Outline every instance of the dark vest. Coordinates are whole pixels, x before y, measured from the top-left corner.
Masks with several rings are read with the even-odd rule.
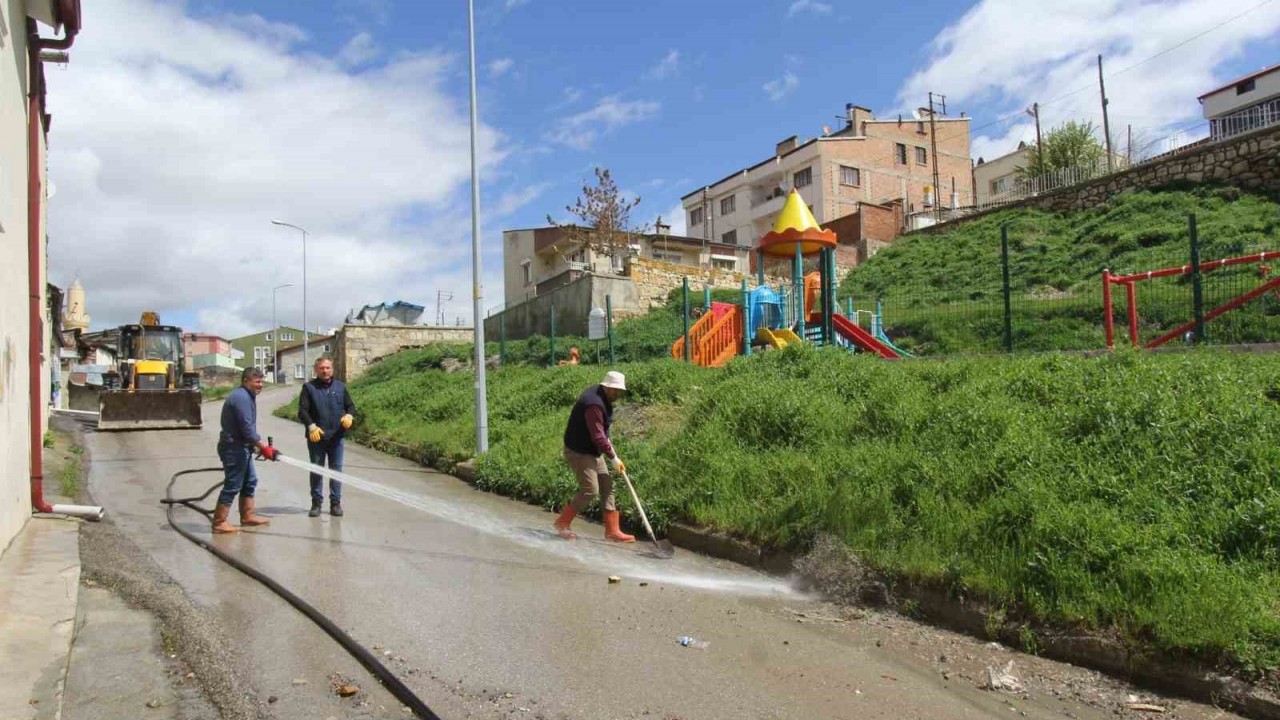
[[[304,384],[303,392],[308,393],[312,408],[312,419],[324,432],[327,438],[333,438],[345,432],[341,427],[340,421],[345,412],[344,400],[345,396],[345,386],[340,380],[332,379],[327,387],[321,386],[316,378]]]
[[[593,406],[602,407],[605,432],[607,436],[611,425],[613,408],[611,404],[605,396],[600,385],[594,385],[584,391],[572,409],[564,434],[564,447],[578,453],[599,457],[601,454],[590,437],[585,418],[587,408]]]

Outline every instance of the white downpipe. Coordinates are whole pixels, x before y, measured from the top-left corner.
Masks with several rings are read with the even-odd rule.
[[[94,521],[99,521],[105,516],[105,508],[98,506],[93,506],[66,504],[52,504],[52,513],[71,516]]]

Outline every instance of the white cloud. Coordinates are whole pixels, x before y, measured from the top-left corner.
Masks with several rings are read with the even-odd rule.
[[[792,17],[802,12],[807,12],[824,15],[832,13],[832,7],[829,3],[820,2],[816,0],[794,0],[790,5],[787,13],[788,17]]]
[[[1098,99],[1096,56],[1103,53],[1114,145],[1123,150],[1127,125],[1158,142],[1178,127],[1197,125],[1202,113],[1196,98],[1234,75],[1224,64],[1240,58],[1247,44],[1273,40],[1280,27],[1280,4],[1258,6],[1257,0],[1174,0],[1158,3],[1129,0],[1090,0],[1053,4],[1026,3],[1019,0],[984,0],[933,39],[929,62],[906,82],[898,95],[898,108],[908,110],[926,104],[928,91],[945,93],[953,116],[961,109],[982,107],[1003,119],[989,128],[975,128],[972,155],[990,158],[1014,150],[1019,140],[1034,141],[1034,123],[1021,111],[1036,101],[1041,104],[1042,126],[1046,129],[1070,120],[1090,120],[1101,129],[1101,112]],[[1154,60],[1131,68],[1145,59],[1186,42]],[[1245,16],[1212,30],[1216,25],[1247,12]]]
[[[687,233],[686,216],[682,202],[677,201],[674,206],[665,213],[662,214],[663,221],[671,226],[670,234],[678,236],[683,236]]]
[[[514,65],[514,60],[505,57],[496,59],[488,63],[487,67],[490,74],[493,78],[501,77],[511,70]]]
[[[576,149],[583,150],[590,148],[598,137],[620,127],[656,117],[662,106],[657,101],[637,100],[630,101],[622,100],[617,94],[603,98],[593,108],[561,119],[547,136],[550,141]]]
[[[498,219],[508,216],[537,199],[551,186],[547,183],[537,183],[509,191],[501,196],[493,211]]]
[[[97,328],[135,320],[142,309],[196,315],[206,325],[192,329],[234,335],[270,325],[270,287],[287,281],[301,286],[301,238],[296,232],[268,224],[273,217],[307,227],[308,319],[312,325],[338,323],[350,307],[397,298],[421,303],[440,286],[469,298],[469,138],[465,99],[450,97],[442,87],[454,69],[448,57],[430,54],[399,58],[354,76],[338,60],[296,52],[302,33],[222,18],[201,21],[186,15],[178,3],[120,0],[99,6],[74,50],[75,64],[51,77],[50,103],[57,120],[50,138],[49,172],[60,190],[50,204],[52,281],[65,283],[78,268]],[[483,172],[503,158],[500,136],[485,126],[479,139]],[[300,293],[280,292],[280,317],[300,321]]]
[[[680,54],[677,50],[671,48],[655,66],[651,68],[645,73],[645,77],[651,79],[663,79],[672,75],[677,72],[679,66]]]
[[[380,56],[381,52],[374,41],[371,34],[367,32],[360,32],[351,38],[340,51],[338,58],[343,65],[352,68],[358,67],[366,64]]]
[[[780,100],[792,92],[799,85],[799,80],[795,73],[791,71],[787,71],[782,78],[772,80],[764,84],[763,88],[770,100],[775,102]]]

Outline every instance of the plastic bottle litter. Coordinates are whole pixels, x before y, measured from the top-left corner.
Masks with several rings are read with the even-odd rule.
[[[679,636],[678,641],[682,646],[697,649],[704,649],[708,648],[710,644],[708,641],[698,640],[690,636]]]

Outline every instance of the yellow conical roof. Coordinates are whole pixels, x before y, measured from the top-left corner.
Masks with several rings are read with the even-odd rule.
[[[834,248],[837,244],[837,236],[835,232],[822,229],[798,192],[793,189],[775,223],[773,230],[762,237],[756,249],[760,252],[773,256],[794,256],[797,252],[803,255],[809,255],[825,248]]]
[[[773,227],[773,232],[782,233],[790,229],[802,231],[807,230],[822,230],[798,191],[792,189]]]

